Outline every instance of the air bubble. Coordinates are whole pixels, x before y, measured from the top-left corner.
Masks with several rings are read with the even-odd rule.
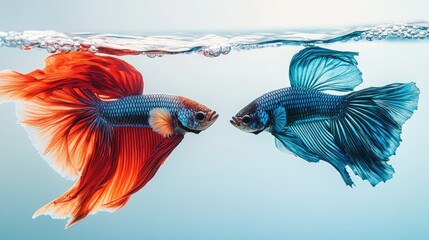
[[[373,41],[374,37],[371,33],[369,34],[367,34],[365,38],[367,39],[365,40],[372,41]]]
[[[200,50],[200,53],[207,57],[217,57],[221,55],[222,53],[222,47],[220,46],[211,46],[204,48]]]
[[[49,46],[45,49],[50,53],[56,53],[57,51],[57,49],[53,46]]]
[[[60,47],[59,50],[64,52],[68,52],[72,51],[72,47],[69,45],[64,45]]]
[[[227,45],[228,46],[223,46],[221,52],[224,56],[225,55],[229,54],[231,50],[231,46]]]
[[[385,39],[390,35],[387,33],[383,33],[380,35],[380,39]]]
[[[8,36],[10,35],[6,36],[4,40],[5,46],[12,47],[16,47],[16,42],[14,40],[14,36]]]
[[[304,42],[300,44],[304,47],[310,47],[315,46],[315,43],[313,42]]]
[[[72,47],[71,50],[74,51],[79,51],[80,49],[80,43],[79,42],[75,42]]]
[[[361,33],[361,38],[364,38],[370,41],[377,39],[385,39],[391,37],[401,38],[406,39],[424,39],[428,37],[427,31],[427,27],[421,27],[414,25],[396,25],[392,26],[385,26],[377,27],[370,29],[365,32]]]
[[[42,40],[43,41],[40,41],[38,45],[39,45],[40,48],[46,48],[47,47],[47,43],[46,42]]]
[[[90,52],[95,53],[99,50],[93,45],[91,46],[90,46],[88,50]]]
[[[49,37],[45,39],[46,44],[51,46],[55,44],[56,42],[56,40]]]
[[[35,44],[36,46],[36,42],[32,41],[33,40],[24,39],[20,39],[20,43],[21,47],[23,50],[27,50],[31,49]]]

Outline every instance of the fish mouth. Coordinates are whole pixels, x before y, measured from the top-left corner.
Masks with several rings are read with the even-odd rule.
[[[216,121],[219,116],[220,115],[215,112],[217,111],[213,111],[209,113],[208,120],[209,122],[213,122]]]
[[[235,115],[234,117],[233,115],[232,120],[230,120],[230,123],[235,127],[239,127],[240,125],[240,123],[237,117]]]

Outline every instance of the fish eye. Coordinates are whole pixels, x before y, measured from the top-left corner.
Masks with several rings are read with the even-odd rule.
[[[198,122],[201,122],[205,120],[206,114],[204,112],[200,111],[196,113],[195,118]]]
[[[241,120],[244,125],[248,125],[251,121],[251,117],[248,115],[244,115]]]

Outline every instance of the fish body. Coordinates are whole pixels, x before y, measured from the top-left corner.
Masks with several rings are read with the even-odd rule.
[[[273,116],[278,107],[283,107],[287,113],[286,126],[309,121],[327,119],[337,116],[343,109],[346,98],[342,96],[331,95],[308,88],[296,87],[289,87],[272,91],[262,95],[253,101],[245,108],[237,114],[238,116],[245,115],[249,110],[251,113],[253,108],[257,114],[252,116],[253,119],[257,118],[261,115],[261,121],[252,121],[248,129],[258,129],[257,124],[262,122],[262,126],[269,128],[264,130],[270,131],[269,127],[274,126],[268,122],[273,121],[269,116]]]
[[[98,104],[97,109],[102,119],[114,127],[124,127],[128,126],[133,127],[156,127],[151,121],[154,115],[153,113],[158,109],[169,113],[172,121],[171,124],[173,130],[170,134],[174,132],[179,133],[193,132],[198,133],[207,128],[207,124],[212,124],[217,116],[216,112],[209,109],[203,105],[197,103],[190,99],[184,97],[166,94],[144,94],[136,96],[129,96],[119,99],[111,101],[103,101]],[[207,116],[208,122],[205,121]]]
[[[198,133],[206,129],[216,121],[218,114],[204,105],[185,97],[165,94],[143,94],[143,79],[140,73],[128,63],[116,58],[85,53],[75,52],[55,54],[47,58],[45,68],[24,74],[9,70],[0,72],[0,102],[18,102],[17,114],[19,121],[28,131],[35,146],[47,162],[64,177],[76,180],[75,184],[61,196],[40,208],[33,216],[49,215],[55,218],[70,218],[67,227],[86,217],[99,211],[115,211],[124,206],[132,195],[146,185],[153,177],[169,155],[179,144],[187,132]]]
[[[419,90],[414,83],[395,83],[382,87],[373,87],[353,92],[351,91],[362,82],[361,73],[354,58],[357,53],[336,51],[317,47],[311,47],[303,50],[294,56],[291,62],[289,74],[291,87],[279,89],[262,95],[254,100],[233,116],[231,123],[239,129],[245,132],[257,134],[266,131],[272,134],[275,138],[275,146],[282,151],[289,151],[309,162],[317,162],[321,160],[328,162],[340,173],[345,183],[350,186],[354,184],[345,167],[349,166],[355,174],[368,181],[374,186],[380,182],[390,179],[394,172],[393,167],[387,163],[389,157],[394,154],[401,140],[400,135],[403,125],[412,115],[413,111],[417,109]],[[344,95],[336,95],[323,93],[327,91],[351,92]]]

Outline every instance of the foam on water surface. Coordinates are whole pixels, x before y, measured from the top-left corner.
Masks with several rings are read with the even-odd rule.
[[[0,46],[19,48],[23,50],[28,50],[36,48],[44,49],[50,53],[77,51],[87,51],[120,56],[125,55],[145,55],[151,58],[167,55],[197,53],[207,57],[216,57],[227,54],[233,50],[249,50],[270,47],[277,47],[285,45],[298,45],[309,46],[339,42],[385,40],[429,40],[429,22],[398,24],[387,24],[370,27],[361,27],[339,31],[326,31],[320,30],[305,32],[290,32],[243,34],[227,34],[217,35],[213,34],[201,35],[156,35],[152,36],[85,33],[65,33],[53,31],[46,31],[0,32]]]

